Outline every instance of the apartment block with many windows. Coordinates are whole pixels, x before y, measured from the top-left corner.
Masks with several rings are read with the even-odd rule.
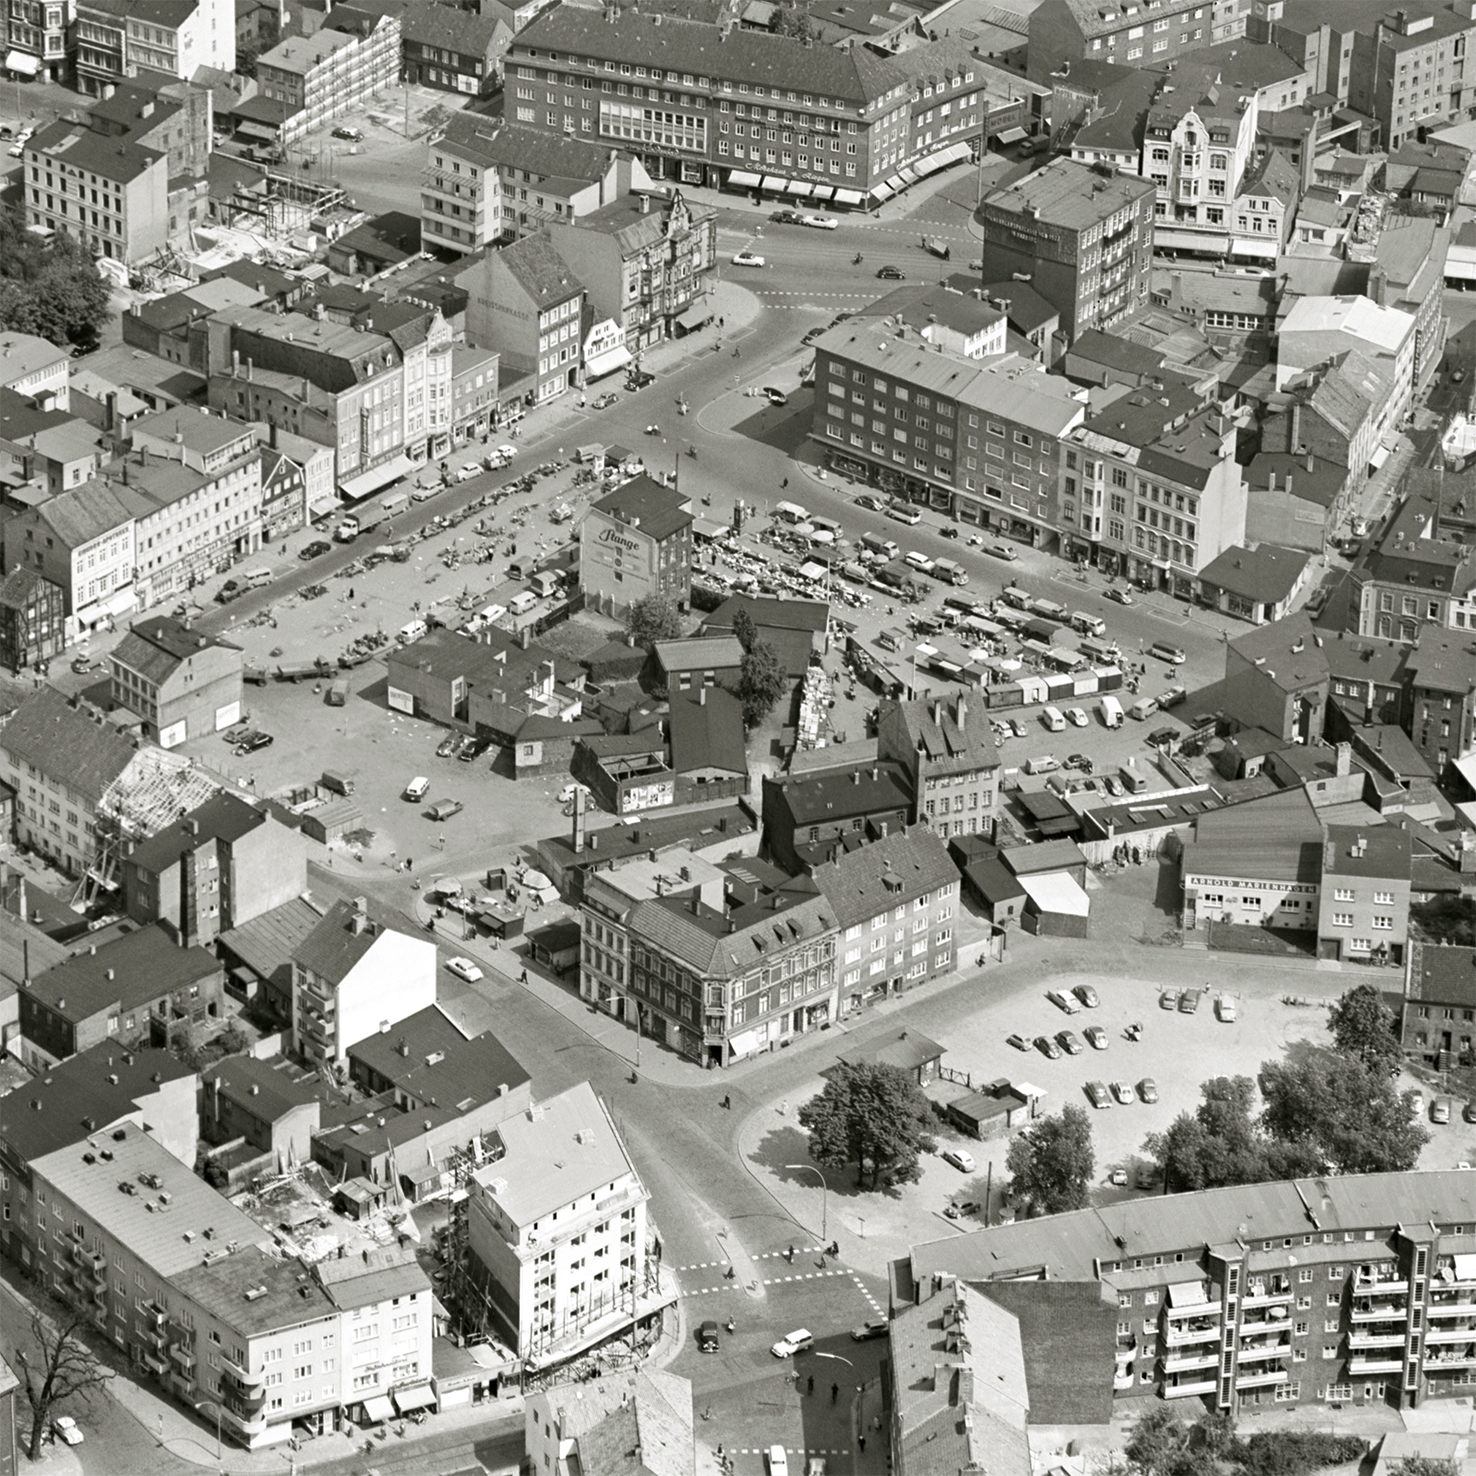
[[[1028,74],[1043,83],[1066,65],[1084,60],[1106,61],[1129,67],[1160,66],[1217,43],[1246,34],[1246,6],[1239,0],[1143,0],[1139,3],[1104,4],[1097,0],[1046,0],[1031,13],[1028,37]]]
[[[1442,1397],[1469,1397],[1476,1384],[1476,1231],[1466,1174],[1455,1171],[1331,1176],[1138,1199],[1127,1205],[1029,1219],[918,1245],[893,1268],[893,1285],[905,1291],[949,1274],[989,1289],[1008,1282],[1009,1306],[1024,1318],[1036,1304],[1045,1316],[1064,1283],[1098,1288],[1119,1306],[1115,1340],[1107,1327],[1074,1351],[1086,1365],[1060,1364],[1057,1378],[1082,1377],[1093,1361],[1105,1380],[1110,1369],[1114,1399],[1193,1399],[1239,1415],[1279,1405],[1385,1405],[1406,1409]]]

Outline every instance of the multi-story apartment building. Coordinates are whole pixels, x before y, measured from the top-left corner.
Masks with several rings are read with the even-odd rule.
[[[1256,89],[1222,85],[1192,91],[1176,89],[1163,91],[1148,111],[1139,173],[1151,179],[1156,187],[1154,240],[1157,248],[1223,257],[1229,249],[1233,200],[1253,154],[1258,114]]]
[[[295,1051],[312,1061],[332,1065],[346,1059],[349,1047],[380,1029],[384,1021],[395,1022],[436,1002],[436,948],[434,942],[400,932],[370,918],[364,898],[337,902],[293,953],[292,1029]]]
[[[691,499],[643,474],[622,484],[590,506],[582,523],[580,581],[589,601],[608,614],[621,615],[640,599],[657,593],[684,610],[690,600],[693,560]]]
[[[153,617],[134,624],[108,657],[111,701],[139,718],[144,732],[162,747],[171,749],[190,738],[214,734],[241,720],[242,648],[193,631],[171,617]]]
[[[940,285],[897,288],[852,315],[856,318],[897,318],[917,331],[922,339],[947,353],[970,359],[995,358],[1005,353],[1009,323],[1006,314],[988,300],[982,288],[968,295]]]
[[[961,39],[946,37],[925,46],[896,50],[889,59],[906,74],[911,99],[905,132],[889,124],[884,135],[888,144],[877,158],[878,169],[888,177],[872,187],[872,197],[885,199],[906,181],[891,172],[927,161],[919,175],[967,158],[983,141],[985,133],[998,134],[1028,118],[1029,84],[1022,81],[1013,89],[1007,82],[1001,91],[1022,100],[1018,109],[997,106],[998,96],[991,97],[991,82],[997,88],[1000,75],[981,61]]]
[[[960,874],[936,828],[914,825],[843,854],[813,869],[812,878],[832,907],[840,937],[840,1007],[846,1014],[953,970],[956,959],[955,930],[959,904]]]
[[[907,770],[900,763],[889,761],[783,775],[762,776],[762,850],[764,857],[790,872],[808,871],[825,861],[835,861],[848,847],[904,830],[913,816],[913,794]]]
[[[260,309],[236,309],[216,315],[209,323],[210,398],[212,407],[239,420],[262,420],[334,447],[337,479],[349,497],[362,497],[415,468],[404,452],[406,419],[404,365],[399,347],[387,336],[296,313],[279,314]]]
[[[657,1264],[651,1257],[648,1194],[606,1108],[586,1082],[533,1106],[495,1128],[494,1161],[475,1172],[468,1184],[467,1234],[472,1280],[484,1290],[488,1328],[531,1368],[551,1365],[644,1320],[660,1307]]]
[[[911,328],[849,322],[827,331],[816,342],[816,393],[810,435],[828,450],[831,463],[892,493],[949,512],[958,519],[1044,547],[1056,534],[1057,443],[1086,415],[1085,394],[1060,376],[1047,376],[1038,364],[1012,356],[983,365],[947,352]]]
[[[1060,514],[1063,555],[1089,561],[1113,575],[1121,574],[1146,587],[1164,589],[1192,599],[1197,574],[1224,550],[1243,542],[1248,497],[1241,470],[1235,459],[1236,425],[1213,404],[1204,404],[1190,387],[1157,382],[1124,397],[1068,434],[1063,450],[1060,475]]]
[[[1444,353],[1449,321],[1442,309],[1447,256],[1451,242],[1451,231],[1428,217],[1387,216],[1378,234],[1367,292],[1379,306],[1396,309],[1415,318],[1414,358],[1410,369],[1416,394],[1431,386]]]
[[[0,577],[0,665],[16,674],[27,666],[39,667],[64,651],[66,643],[66,619],[62,589],[34,571],[20,567]]]
[[[290,901],[305,891],[308,841],[299,832],[283,825],[270,810],[256,808],[229,792],[224,791],[130,850],[122,862],[122,905],[130,919],[141,925],[158,922],[184,945],[209,944],[220,934]]]
[[[585,286],[543,233],[521,238],[502,250],[483,252],[461,271],[456,280],[468,293],[466,334],[469,344],[498,351],[505,388],[533,405],[557,397],[579,381],[586,314]]]
[[[716,279],[716,208],[688,201],[676,190],[670,196],[644,193],[622,197],[572,222],[555,220],[546,227],[555,250],[583,283],[597,317],[615,322],[623,331],[626,349],[634,355],[674,334],[677,326],[695,326],[712,315],[701,303]]]
[[[771,886],[731,871],[720,906],[702,900],[700,883],[677,880],[659,896],[638,901],[620,918],[628,945],[628,990],[643,1028],[664,1038],[669,1047],[690,1058],[718,1067],[772,1048],[780,1042],[836,1019],[835,925],[831,905],[807,882]]]
[[[454,445],[485,434],[498,418],[500,403],[499,392],[500,354],[488,349],[452,347],[452,436]]]
[[[893,1268],[893,1286],[924,1287],[937,1275],[957,1276],[989,1295],[993,1287],[1022,1318],[1058,1305],[1066,1286],[1093,1288],[1118,1303],[1117,1329],[1083,1330],[1073,1352],[1085,1362],[1057,1365],[1057,1377],[1087,1379],[1092,1362],[1118,1400],[1200,1398],[1211,1408],[1240,1413],[1277,1405],[1419,1405],[1432,1398],[1469,1396],[1476,1365],[1476,1239],[1466,1174],[1453,1171],[1334,1176],[1185,1193],[1001,1225],[918,1245]]]
[[[912,823],[933,827],[941,838],[980,833],[993,835],[999,802],[1000,757],[990,724],[983,711],[971,711],[969,699],[960,693],[950,701],[939,699],[904,701],[885,699],[878,708],[878,756],[897,762],[908,776],[913,792]]]
[[[1061,313],[1061,326],[1071,339],[1092,328],[1106,329],[1148,301],[1157,189],[1152,180],[1105,172],[1060,157],[1008,187],[987,194],[979,208],[983,253],[992,276],[1018,274]]]
[[[280,147],[290,144],[326,123],[368,103],[377,93],[397,82],[401,71],[401,22],[398,14],[375,15],[354,12],[339,25],[332,15],[313,35],[289,37],[258,58],[256,72],[260,97],[281,105],[282,119],[274,134]]]
[[[95,253],[129,264],[145,260],[163,248],[169,239],[169,173],[167,152],[111,137],[92,128],[58,118],[26,142],[24,153],[24,201],[28,226],[69,235]]]
[[[401,16],[401,43],[405,82],[474,97],[486,96],[495,90],[500,79],[499,59],[512,38],[512,30],[502,14],[435,5],[406,6]]]
[[[1286,241],[1301,193],[1299,169],[1278,149],[1272,148],[1236,191],[1230,219],[1232,232],[1229,250],[1232,256],[1254,260],[1275,260]]]
[[[1440,780],[1447,779],[1452,763],[1469,756],[1476,747],[1476,667],[1472,663],[1470,635],[1442,628],[1432,621],[1421,625],[1406,664],[1408,688],[1408,729],[1413,743]]]
[[[871,188],[908,161],[899,151],[910,129],[912,78],[907,70],[865,48],[837,49],[735,26],[627,10],[611,14],[553,5],[517,34],[505,58],[506,89],[515,122],[596,139],[637,154],[652,177],[709,187],[725,181],[736,187],[779,191],[792,182],[810,198],[860,206]]]
[[[184,1406],[218,1411],[223,1433],[250,1449],[285,1440],[296,1425],[318,1434],[341,1428],[350,1413],[362,1421],[384,1419],[425,1402],[430,1374],[432,1291],[412,1252],[396,1247],[367,1249],[310,1265],[277,1255],[270,1235],[141,1130],[128,1123],[101,1137],[52,1152],[27,1164],[15,1197],[17,1214],[0,1232],[5,1251],[49,1291],[86,1313],[95,1328]],[[171,1233],[159,1233],[163,1215]]]
[[[1423,1058],[1427,1064],[1443,1068],[1452,1058],[1467,1058],[1476,1044],[1476,949],[1466,946],[1411,941],[1407,948],[1399,1041],[1406,1053]],[[1463,871],[1469,869],[1472,853],[1462,849]]]
[[[1476,561],[1467,545],[1438,526],[1439,492],[1412,491],[1396,510],[1376,545],[1362,556],[1352,570],[1347,625],[1362,635],[1375,635],[1407,643],[1418,642],[1429,629],[1453,634],[1452,653],[1470,636],[1454,634],[1476,629]],[[1437,655],[1432,647],[1428,658],[1433,664]]]
[[[95,856],[95,828],[99,806],[114,784],[141,772],[145,764],[136,741],[107,724],[99,711],[70,699],[45,683],[28,696],[0,729],[0,776],[16,794],[13,828],[16,841],[36,848],[72,876],[82,873]]]
[[[417,311],[415,305],[404,303],[391,306],[406,309],[406,321],[384,328],[385,335],[393,342],[400,355],[403,381],[403,454],[418,462],[439,457],[450,449],[453,408],[452,383],[453,331],[439,311]]]
[[[1397,825],[1352,826],[1325,825],[1320,902],[1317,925],[1319,957],[1402,965],[1409,921],[1411,859],[1411,833]]]
[[[1252,0],[1246,33],[1252,40],[1273,42],[1314,72],[1316,90],[1330,94],[1341,104],[1350,106],[1379,124],[1379,146],[1392,151],[1408,138],[1463,116],[1476,99],[1476,74],[1472,74],[1470,50],[1476,23],[1463,5],[1445,6],[1418,0],[1394,10],[1372,0]]]
[[[106,97],[108,88],[144,71],[189,81],[202,66],[233,72],[236,60],[236,29],[234,7],[219,0],[77,0],[74,64],[78,89],[91,96]]]
[[[64,81],[68,63],[68,42],[75,15],[75,0],[8,0],[8,50],[6,58],[6,70],[18,75],[55,82]]]
[[[1045,0],[1030,16],[1028,43],[1028,74],[1034,81],[1049,82],[1051,74],[1082,60],[1107,61],[1136,68],[1158,66],[1192,54],[1198,49],[1246,35],[1246,16],[1239,0],[1143,0],[1139,3],[1105,5],[1092,0]]]

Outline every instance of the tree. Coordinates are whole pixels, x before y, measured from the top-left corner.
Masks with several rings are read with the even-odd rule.
[[[0,207],[0,327],[44,337],[59,345],[71,343],[92,347],[109,315],[109,291],[86,248],[62,232],[47,240],[27,230],[23,211],[14,206]]]
[[[1461,1464],[1454,1460],[1414,1455],[1402,1459],[1394,1469],[1397,1476],[1460,1476]]]
[[[637,644],[651,650],[656,642],[679,638],[683,632],[680,616],[672,602],[661,595],[651,594],[637,601],[631,606],[627,620],[627,628]]]
[[[786,676],[772,647],[760,640],[756,640],[751,648],[747,649],[742,660],[737,694],[743,706],[743,720],[746,727],[753,728],[766,717],[787,689]]]
[[[1396,1075],[1401,1052],[1393,1026],[1393,1012],[1386,1007],[1379,990],[1365,982],[1346,992],[1331,1012],[1329,1022],[1337,1050],[1358,1060],[1372,1072]]]
[[[40,1458],[42,1441],[56,1410],[74,1398],[88,1405],[93,1391],[105,1385],[114,1375],[96,1362],[79,1335],[89,1322],[81,1311],[72,1311],[60,1326],[44,1321],[39,1313],[32,1313],[30,1326],[32,1347],[19,1349],[16,1356],[32,1421],[27,1457],[34,1462]]]
[[[773,27],[774,34],[800,40],[810,39],[814,35],[809,13],[795,5],[785,4],[780,6],[774,18]]]
[[[1410,908],[1411,933],[1426,941],[1466,946],[1476,945],[1476,900],[1442,895],[1424,903],[1412,904]]]
[[[1271,1062],[1262,1064],[1260,1080],[1264,1103],[1262,1125],[1273,1137],[1311,1153],[1322,1165],[1336,1173],[1368,1173],[1412,1170],[1429,1135],[1414,1116],[1412,1093],[1398,1091],[1390,1075],[1369,1070],[1360,1060],[1322,1051],[1295,1064]]]
[[[1059,1115],[1042,1118],[1013,1141],[1006,1160],[1015,1198],[1024,1198],[1036,1213],[1051,1214],[1085,1207],[1095,1167],[1090,1120],[1084,1108],[1068,1104]]]
[[[1189,1432],[1175,1407],[1163,1404],[1151,1404],[1139,1417],[1131,1429],[1124,1451],[1133,1468],[1144,1476],[1174,1476],[1189,1444]]]
[[[751,651],[759,639],[757,627],[752,617],[747,610],[740,607],[733,617],[732,628],[733,634],[745,652]]]
[[[1316,1160],[1302,1150],[1268,1136],[1254,1117],[1256,1085],[1246,1076],[1214,1078],[1201,1085],[1202,1102],[1193,1114],[1181,1113],[1165,1133],[1148,1135],[1144,1149],[1155,1159],[1170,1190],[1193,1190],[1266,1181],[1318,1170]]]
[[[809,1154],[819,1165],[840,1169],[857,1164],[859,1186],[865,1188],[869,1165],[871,1188],[885,1188],[901,1182],[914,1182],[921,1177],[920,1154],[934,1151],[932,1106],[911,1075],[889,1064],[842,1063],[831,1069],[825,1089],[800,1107],[797,1121],[810,1133]]]

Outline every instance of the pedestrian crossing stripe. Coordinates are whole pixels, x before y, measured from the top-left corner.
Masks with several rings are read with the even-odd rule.
[[[767,1285],[783,1284],[822,1278],[848,1275],[849,1273],[843,1270],[828,1270],[816,1272],[798,1274],[793,1276],[770,1278],[764,1280],[762,1284]]]
[[[787,1453],[802,1457],[817,1456],[845,1456],[851,1453],[849,1448],[815,1449],[786,1447]],[[765,1455],[771,1447],[760,1447],[756,1448],[735,1448],[729,1453],[749,1455]]]

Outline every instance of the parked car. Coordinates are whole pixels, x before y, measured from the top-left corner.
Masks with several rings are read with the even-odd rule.
[[[965,1150],[956,1148],[949,1148],[942,1151],[940,1155],[943,1160],[961,1172],[972,1173],[976,1167],[975,1161],[970,1153]]]
[[[481,473],[482,469],[477,463],[471,462],[458,468],[456,474],[456,481],[461,482],[468,481]]]
[[[364,141],[365,135],[361,129],[351,125],[339,125],[332,129],[332,138],[358,143]]]
[[[464,809],[464,804],[457,800],[447,798],[439,800],[432,805],[427,812],[427,817],[433,821],[441,822],[452,818]]]
[[[838,223],[835,218],[816,214],[806,214],[801,217],[801,223],[808,227],[826,230],[837,230]]]
[[[814,1345],[814,1336],[808,1329],[799,1328],[786,1335],[774,1343],[771,1348],[773,1355],[780,1358],[787,1358]]]
[[[883,265],[876,273],[877,279],[888,280],[905,280],[905,274],[902,270],[893,265]]]
[[[1115,1100],[1122,1105],[1131,1105],[1135,1100],[1135,1094],[1130,1084],[1122,1080],[1114,1080],[1109,1086]]]
[[[332,547],[331,543],[321,540],[315,540],[306,545],[299,553],[299,559],[306,561],[319,557],[331,551]]]
[[[1226,1023],[1234,1022],[1237,1017],[1237,1003],[1233,996],[1222,993],[1216,997],[1215,1012],[1217,1019]]]
[[[769,1447],[767,1451],[769,1476],[788,1476],[786,1447],[775,1443]]]
[[[636,392],[655,382],[656,377],[654,373],[643,370],[632,369],[628,371],[625,386],[628,391]],[[762,257],[757,264],[762,265]]]
[[[1104,597],[1123,606],[1129,606],[1133,604],[1134,600],[1130,592],[1124,589],[1110,586],[1104,590]]]
[[[1056,1040],[1066,1054],[1073,1056],[1082,1053],[1084,1048],[1080,1038],[1073,1032],[1069,1030],[1062,1030],[1056,1033]]]
[[[1138,1084],[1138,1093],[1142,1101],[1146,1104],[1156,1104],[1159,1099],[1159,1092],[1154,1079],[1150,1077],[1145,1077]]]
[[[1177,1006],[1179,1013],[1192,1014],[1196,1013],[1202,998],[1204,990],[1196,989],[1187,989],[1181,995]]]
[[[452,731],[446,735],[437,746],[435,752],[436,756],[443,758],[452,756],[460,746],[464,735]]]
[[[1046,995],[1047,1000],[1069,1015],[1080,1012],[1081,1005],[1073,995],[1061,990],[1049,990]]]
[[[52,1429],[54,1436],[69,1446],[79,1445],[84,1442],[84,1435],[73,1417],[64,1415],[56,1418],[52,1423]]]
[[[981,548],[981,552],[1005,561],[1016,561],[1018,557],[1018,552],[1012,545],[997,541],[984,543]]]
[[[1081,753],[1072,753],[1063,763],[1063,768],[1071,770],[1078,770],[1084,774],[1089,775],[1094,772],[1094,764],[1091,758]]]
[[[273,735],[260,731],[252,731],[243,737],[234,750],[236,756],[244,756],[261,750],[272,745],[274,741]]]
[[[1086,1040],[1094,1049],[1101,1050],[1107,1049],[1109,1041],[1107,1033],[1101,1026],[1093,1025],[1085,1029],[1083,1033]]]
[[[415,776],[409,783],[403,792],[403,799],[415,803],[422,801],[429,790],[430,782],[429,777]]]
[[[1094,1108],[1101,1109],[1111,1106],[1111,1100],[1105,1083],[1099,1080],[1092,1080],[1085,1083],[1085,1091]]]
[[[1161,991],[1159,998],[1159,1005],[1162,1010],[1173,1011],[1179,1007],[1180,997],[1180,990],[1173,988],[1168,988]]]
[[[1109,1176],[1109,1183],[1115,1187],[1125,1187],[1128,1183],[1128,1175],[1125,1168],[1119,1167],[1112,1170]]]
[[[1463,1108],[1462,1113],[1463,1121],[1468,1124],[1476,1124],[1476,1102],[1467,1102]]]
[[[450,958],[446,963],[446,967],[449,972],[467,982],[475,982],[483,978],[483,971],[473,961],[461,956]]]
[[[731,259],[733,265],[737,266],[761,268],[765,266],[765,258],[761,255],[746,251],[738,251]]]
[[[862,494],[855,499],[855,505],[868,510],[877,511],[883,511],[886,505],[884,500],[871,494]]]
[[[1409,1093],[1412,1115],[1417,1118],[1423,1116],[1425,1111],[1425,1100],[1423,1092],[1418,1090]]]
[[[878,1316],[866,1320],[861,1324],[851,1329],[850,1336],[853,1341],[866,1341],[885,1336],[888,1328],[888,1319],[883,1316]]]
[[[1139,1190],[1146,1191],[1154,1188],[1158,1181],[1158,1171],[1156,1165],[1145,1163],[1139,1166],[1136,1179],[1136,1186]]]
[[[1448,1124],[1451,1119],[1450,1103],[1447,1099],[1437,1098],[1432,1102],[1430,1110],[1430,1118],[1432,1123],[1440,1125]]]
[[[1066,709],[1065,715],[1070,723],[1077,727],[1084,728],[1088,726],[1088,716],[1080,706],[1074,706]]]
[[[771,386],[764,386],[762,392],[771,405],[783,406],[788,404],[788,397],[782,390]]]
[[[975,1215],[979,1213],[981,1207],[977,1202],[969,1201],[952,1201],[944,1207],[944,1213],[947,1218],[954,1219]]]
[[[790,224],[802,224],[803,217],[799,212],[788,209],[781,209],[771,213],[769,218],[771,223]]]
[[[1031,1047],[1029,1040],[1018,1033],[1014,1033],[1007,1037],[1006,1043],[1012,1047],[1023,1052],[1028,1052]]]
[[[1110,796],[1114,798],[1122,798],[1125,792],[1121,782],[1115,775],[1107,775],[1103,777],[1103,782]]]
[[[1073,987],[1072,993],[1080,1002],[1084,1006],[1088,1008],[1097,1008],[1100,1004],[1100,999],[1094,987],[1085,983]]]
[[[1152,731],[1145,740],[1148,746],[1157,747],[1162,747],[1170,745],[1178,739],[1179,735],[1178,731],[1171,727],[1165,727]]]
[[[592,404],[592,408],[597,411],[605,409],[617,403],[618,396],[612,392],[606,392],[596,397]]]
[[[708,1319],[701,1323],[698,1334],[698,1341],[699,1351],[703,1353],[715,1353],[719,1351],[720,1342],[719,1331],[719,1326],[716,1320]]]
[[[1028,736],[1028,731],[1022,720],[1017,718],[1008,720],[1013,734],[1016,738],[1023,738]]]
[[[1037,1049],[1049,1059],[1059,1059],[1062,1054],[1060,1048],[1052,1038],[1046,1035],[1040,1035],[1035,1038],[1034,1044]]]

